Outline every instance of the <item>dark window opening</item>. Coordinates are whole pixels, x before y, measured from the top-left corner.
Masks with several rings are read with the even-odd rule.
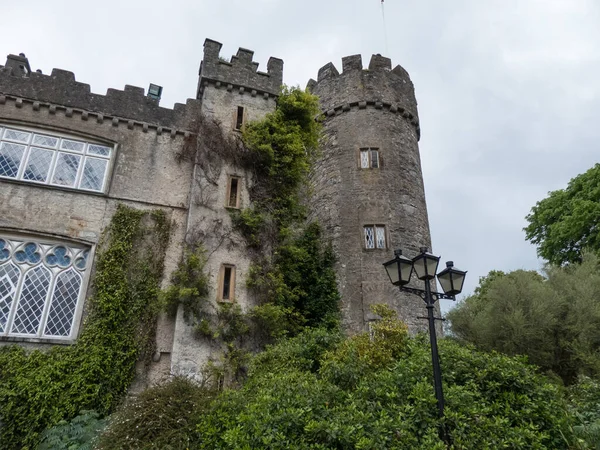
[[[236,120],[235,129],[240,131],[243,125],[244,113],[244,107],[238,105],[237,110]]]
[[[228,266],[224,267],[223,278],[222,299],[225,300],[230,300],[232,296],[231,295],[232,273],[232,267],[226,267]]]
[[[239,207],[239,178],[234,177],[230,178],[228,198],[227,206],[235,208]]]

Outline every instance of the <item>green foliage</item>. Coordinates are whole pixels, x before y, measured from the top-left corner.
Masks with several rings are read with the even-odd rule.
[[[246,239],[248,246],[260,250],[257,254],[270,255],[261,258],[257,256],[247,279],[248,286],[261,298],[261,305],[252,312],[252,317],[263,324],[262,334],[267,340],[298,332],[304,326],[336,325],[338,318],[338,306],[339,298],[333,267],[334,261],[333,252],[323,243],[319,225],[315,223],[305,224],[305,211],[301,199],[310,167],[317,150],[320,133],[320,125],[316,119],[319,113],[318,101],[316,97],[297,88],[284,88],[278,99],[276,110],[262,120],[248,124],[244,130],[243,139],[248,151],[247,165],[255,171],[257,181],[251,193],[253,206],[232,214],[234,225]]]
[[[41,442],[37,450],[92,450],[98,435],[105,426],[106,421],[100,418],[98,413],[91,411],[82,411],[81,414],[73,418],[69,423],[65,420],[61,420],[58,424],[44,432],[41,437]]]
[[[230,210],[230,212],[234,226],[245,236],[249,246],[257,248],[260,248],[261,244],[261,233],[266,221],[264,213],[253,207],[249,207],[242,210]]]
[[[130,399],[112,415],[106,431],[101,435],[97,449],[104,450],[150,449],[171,450],[184,450],[190,448],[196,448],[199,443],[199,436],[196,430],[196,424],[207,409],[214,396],[214,391],[205,388],[184,377],[175,377],[166,383],[153,387]]]
[[[288,321],[292,327],[288,330],[292,333],[301,326],[318,326],[322,325],[335,326],[337,319],[339,296],[337,289],[335,274],[333,269],[334,257],[330,247],[324,247],[322,243],[320,226],[311,222],[297,238],[288,240],[277,248],[270,264],[265,261],[260,269],[254,268],[248,278],[248,286],[263,292],[263,297],[268,302],[281,307],[285,311],[289,311]]]
[[[538,246],[538,255],[554,264],[560,265],[568,263],[578,262],[582,261],[582,251],[587,248],[595,252],[600,251],[600,229],[597,225],[600,221],[600,164],[597,164],[586,172],[577,176],[570,181],[566,189],[550,192],[547,198],[540,201],[532,208],[531,212],[526,218],[529,224],[525,229],[527,239]]]
[[[320,329],[307,329],[294,338],[284,340],[257,356],[251,365],[248,380],[240,390],[224,392],[215,403],[211,412],[202,416],[198,430],[202,437],[200,448],[207,449],[427,449],[446,449],[438,436],[439,423],[431,378],[431,357],[426,337],[409,338],[404,325],[389,317],[374,325],[372,340],[365,334],[344,340],[339,333]],[[455,449],[498,448],[530,449],[565,448],[570,437],[565,407],[557,388],[539,375],[520,358],[513,358],[496,353],[486,354],[455,342],[442,340],[440,344],[446,399],[446,422]]]
[[[164,249],[169,235],[168,226],[163,213],[149,214],[120,205],[114,215],[99,253],[94,283],[95,293],[87,302],[88,312],[81,335],[72,346],[54,347],[47,352],[37,351],[28,352],[17,346],[0,348],[0,415],[2,422],[0,433],[0,449],[33,449],[43,430],[65,420],[69,420],[83,410],[94,410],[103,415],[107,414],[124,395],[134,375],[134,367],[139,358],[152,356],[156,318],[159,308],[158,302],[159,284],[163,270]]]
[[[575,382],[578,374],[600,375],[600,304],[598,300],[600,293],[600,283],[599,258],[592,254],[584,254],[583,262],[565,267],[546,267],[547,280],[535,272],[518,270],[504,275],[496,273],[483,280],[477,293],[467,298],[448,314],[452,331],[460,340],[472,343],[482,350],[495,350],[511,355],[526,355],[532,363],[545,370],[551,370],[567,384]]]
[[[199,247],[194,249],[189,249],[185,252],[184,256],[177,269],[172,275],[171,280],[171,285],[163,292],[162,296],[167,308],[171,313],[175,313],[179,304],[183,305],[184,317],[188,321],[194,318],[201,320],[207,302],[208,288],[208,278],[204,271],[206,261],[205,248]]]
[[[596,380],[586,377],[580,377],[577,383],[570,387],[568,391],[568,397],[571,411],[575,418],[573,430],[575,437],[575,441],[577,448],[590,449],[600,449],[600,383]]]
[[[284,87],[278,99],[276,110],[266,116],[263,120],[251,123],[246,126],[243,135],[243,139],[252,156],[253,166],[260,180],[253,199],[258,208],[269,211],[275,221],[284,227],[303,214],[298,195],[298,187],[303,183],[310,168],[311,159],[316,153],[321,125],[315,120],[319,113],[318,98],[300,89]]]

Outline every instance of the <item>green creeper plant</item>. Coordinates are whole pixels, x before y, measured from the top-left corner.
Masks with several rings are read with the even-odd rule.
[[[160,308],[158,300],[159,286],[163,271],[164,252],[169,238],[169,224],[163,212],[146,212],[119,205],[105,234],[98,253],[93,295],[87,302],[87,315],[76,343],[70,346],[56,346],[45,352],[37,350],[29,352],[17,345],[0,348],[0,450],[35,449],[41,432],[63,420],[69,421],[83,410],[93,410],[102,416],[108,414],[125,394],[134,376],[136,363],[140,358],[148,360],[153,352],[156,318]]]

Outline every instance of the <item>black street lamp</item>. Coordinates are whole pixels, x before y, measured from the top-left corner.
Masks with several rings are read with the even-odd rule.
[[[401,250],[396,250],[394,259],[383,264],[392,283],[404,291],[418,295],[425,301],[428,314],[430,340],[431,346],[435,393],[438,407],[438,415],[441,420],[444,416],[444,399],[442,387],[441,370],[439,361],[435,323],[434,310],[435,302],[440,299],[448,299],[455,300],[455,296],[461,292],[467,272],[454,268],[452,261],[448,261],[444,270],[436,275],[444,293],[432,292],[430,282],[435,278],[440,257],[434,255],[429,252],[427,247],[420,247],[421,253],[411,260],[403,256]],[[405,286],[409,283],[413,270],[419,280],[424,281],[425,289],[412,288]],[[447,442],[446,430],[442,427],[442,438]]]

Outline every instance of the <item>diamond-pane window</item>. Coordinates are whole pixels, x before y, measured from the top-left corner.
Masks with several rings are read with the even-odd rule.
[[[28,143],[31,133],[19,130],[9,129],[5,129],[3,139],[5,140],[18,142],[23,143]]]
[[[5,331],[9,316],[15,296],[19,279],[21,274],[19,268],[11,262],[9,262],[0,266],[0,333]]]
[[[366,225],[364,227],[365,249],[386,249],[386,240],[385,225]]]
[[[23,284],[15,318],[11,329],[11,333],[20,334],[34,335],[38,333],[39,327],[44,306],[46,302],[51,279],[51,274],[50,270],[42,266],[38,266],[28,271]]]
[[[25,146],[8,142],[0,142],[0,177],[16,178],[17,177],[26,147]]]
[[[39,133],[0,126],[0,177],[41,184],[57,185],[63,187],[98,192],[103,192],[105,188],[110,162],[113,155],[112,147],[98,143],[86,142],[76,139],[70,139],[60,136]]]
[[[360,148],[360,169],[376,169],[380,167],[379,154],[379,150],[376,148]]]
[[[71,187],[75,185],[81,157],[80,156],[66,153],[59,153],[52,181],[53,184]]]
[[[86,144],[82,142],[63,139],[61,143],[61,149],[66,150],[79,152],[83,152],[85,145]]]
[[[365,246],[367,249],[371,249],[375,248],[374,234],[374,230],[372,226],[365,226],[364,228]]]
[[[385,233],[385,228],[382,226],[377,226],[375,227],[376,233],[376,244],[377,248],[381,249],[386,248]]]
[[[39,148],[31,148],[29,154],[29,155],[22,178],[25,180],[40,182],[46,182],[52,161],[53,156],[55,152]]]
[[[57,144],[58,144],[59,140],[58,138],[49,136],[41,135],[35,135],[31,144],[45,147],[56,148]]]
[[[369,158],[369,154],[368,150],[361,150],[360,154],[361,156],[361,168],[365,169],[370,167]]]
[[[111,148],[110,147],[94,144],[89,144],[88,149],[88,153],[96,155],[109,157],[111,152]]]
[[[101,191],[103,187],[105,173],[108,162],[109,161],[101,159],[88,157],[85,162],[82,178],[80,184],[80,188],[84,189],[88,189],[96,191]]]
[[[36,338],[69,339],[75,335],[75,320],[80,309],[89,249],[84,246],[33,239],[13,238],[7,235],[0,235],[0,254],[5,256],[0,262],[0,336],[25,336]]]
[[[60,274],[57,279],[52,297],[52,301],[45,330],[43,335],[50,336],[69,336],[75,311],[81,285],[81,277],[72,269]]]

